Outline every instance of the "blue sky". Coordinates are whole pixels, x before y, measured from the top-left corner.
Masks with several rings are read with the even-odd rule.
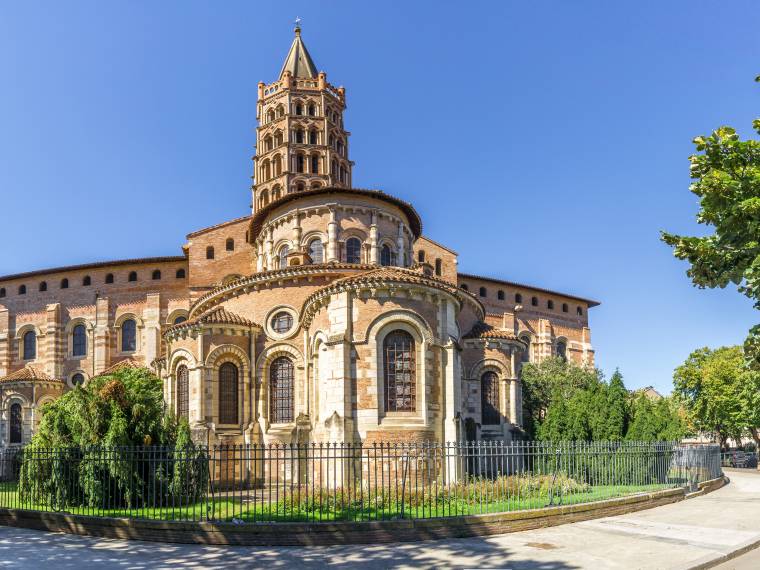
[[[334,84],[346,86],[355,186],[379,188],[413,202],[423,217],[426,234],[460,252],[460,269],[569,292],[603,301],[590,315],[598,365],[609,374],[619,366],[629,387],[652,385],[668,393],[674,368],[696,347],[738,343],[759,316],[734,288],[704,292],[691,287],[685,268],[658,239],[659,229],[696,233],[696,198],[688,192],[690,139],[725,123],[747,136],[760,107],[760,88],[752,80],[760,71],[759,3],[751,1],[718,2],[668,1],[607,2],[538,2],[68,2],[3,3],[0,16],[0,274],[99,260],[178,254],[187,232],[248,213],[257,82],[275,80],[292,38],[292,19],[302,17],[304,38],[316,62]]]

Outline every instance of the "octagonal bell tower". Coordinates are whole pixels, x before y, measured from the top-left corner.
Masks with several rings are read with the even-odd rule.
[[[259,83],[257,109],[257,139],[252,191],[252,211],[254,212],[285,194],[326,186],[351,187],[353,163],[348,159],[348,138],[350,133],[344,129],[343,114],[346,107],[345,89],[328,84],[326,73],[318,71],[301,37],[301,27],[296,25],[294,39],[282,68],[279,79],[271,84]]]

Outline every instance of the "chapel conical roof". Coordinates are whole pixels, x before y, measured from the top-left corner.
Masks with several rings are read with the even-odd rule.
[[[295,36],[281,71],[280,78],[284,76],[285,72],[289,71],[293,77],[302,78],[316,78],[318,74],[317,69],[301,37],[301,28],[297,25],[294,31]]]

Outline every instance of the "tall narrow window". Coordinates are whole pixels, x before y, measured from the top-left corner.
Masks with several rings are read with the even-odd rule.
[[[40,292],[44,292],[47,291],[47,283],[44,281],[39,284],[39,290]]]
[[[576,312],[578,316],[582,316],[583,315],[583,311],[582,307],[579,306],[576,308]]]
[[[562,306],[562,312],[568,313],[568,305],[567,303],[563,303]]]
[[[36,359],[37,352],[36,351],[36,333],[33,331],[27,331],[23,336],[23,360],[32,360]]]
[[[438,277],[442,275],[442,260],[440,259],[436,259],[435,262],[435,273]]]
[[[311,116],[315,116],[316,114],[316,109],[315,105],[311,104],[308,107],[308,115]]]
[[[534,296],[534,297],[531,298],[531,302],[532,306],[538,306],[538,298]]]
[[[270,419],[271,423],[281,423],[292,422],[294,417],[294,369],[292,361],[286,357],[279,357],[270,364]]]
[[[346,242],[346,263],[361,263],[361,241],[357,238],[349,238]]]
[[[384,244],[381,249],[381,265],[388,266],[392,265],[392,252],[390,247],[386,244]]]
[[[222,424],[234,424],[238,422],[238,367],[229,361],[221,365],[219,369],[219,422]]]
[[[114,282],[114,275],[111,273],[110,273],[106,275],[105,279],[105,283],[108,284],[113,284]]]
[[[63,278],[61,281],[60,286],[61,289],[67,289],[69,286],[69,281],[67,278]]]
[[[279,269],[283,269],[287,268],[287,257],[289,253],[289,246],[285,245],[279,251]]]
[[[316,130],[313,130],[309,131],[309,143],[313,145],[319,144],[318,143],[318,133]]]
[[[297,103],[295,107],[295,114],[298,115],[302,115],[303,113],[303,106],[301,103]]]
[[[78,324],[73,328],[72,335],[72,356],[77,357],[86,356],[87,352],[87,340],[86,329],[83,324]]]
[[[234,251],[235,247],[234,240],[233,238],[228,238],[226,241],[226,251]]]
[[[384,382],[386,411],[416,411],[416,387],[415,342],[412,336],[407,331],[397,330],[387,335],[383,343],[384,363]]]
[[[183,279],[187,276],[186,275],[185,269],[181,268],[176,271],[175,277],[178,279]]]
[[[482,414],[482,421],[483,425],[495,425],[500,423],[499,400],[499,381],[497,376],[494,372],[490,371],[483,374],[481,378],[481,392]]]
[[[305,170],[305,161],[304,156],[303,154],[299,154],[297,155],[296,156],[296,171],[302,174]]]
[[[323,263],[324,258],[323,245],[321,239],[317,238],[309,242],[308,252],[311,259],[312,263],[319,264]]]
[[[10,444],[18,444],[22,443],[22,408],[20,404],[16,402],[11,405],[10,410]]]
[[[558,341],[556,344],[556,353],[558,357],[564,361],[568,360],[567,359],[567,355],[566,354],[567,350],[567,346],[565,342],[563,341]]]
[[[302,129],[298,129],[296,130],[295,131],[295,142],[301,144],[304,142],[304,132]]]
[[[497,299],[500,300],[505,300],[505,294],[503,290],[498,290],[497,295]]]
[[[424,250],[419,250],[418,253],[418,262],[423,263],[421,262],[425,262],[425,254]]]
[[[154,270],[152,273],[152,279],[155,280],[160,280],[161,278],[161,271],[159,270]]]
[[[6,289],[4,288],[0,288],[0,297],[5,297],[6,295]]]
[[[529,336],[526,335],[519,338],[524,341],[527,345],[521,355],[521,360],[524,364],[530,361],[531,340]]]
[[[519,304],[522,303],[522,296],[520,293],[516,293],[515,296],[515,303]]]
[[[121,326],[121,352],[132,352],[136,351],[136,321],[132,319],[126,319]]]
[[[131,282],[136,282],[137,280],[137,272],[135,271],[133,271],[129,273],[128,277],[128,281]]]
[[[188,419],[189,409],[189,372],[187,366],[183,365],[178,366],[176,371],[177,391],[177,417]]]
[[[486,297],[487,295],[487,289],[484,287],[480,287],[479,290],[479,296],[482,297]]]
[[[312,155],[311,158],[310,170],[312,174],[318,174],[320,169],[319,168],[319,156],[317,155]]]
[[[83,286],[90,286],[91,284],[91,278],[88,274],[88,276],[84,276],[82,283]]]
[[[18,294],[21,295],[25,295],[27,291],[26,285],[20,285],[18,289]]]
[[[209,245],[206,249],[206,259],[210,260],[215,258],[214,257],[214,247]]]

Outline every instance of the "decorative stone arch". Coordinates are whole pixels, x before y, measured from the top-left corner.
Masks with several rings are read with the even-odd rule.
[[[175,374],[177,366],[183,363],[187,365],[189,369],[194,369],[198,367],[198,362],[193,354],[188,350],[180,347],[172,352],[169,358],[167,372],[173,376]]]
[[[73,383],[73,378],[76,374],[80,374],[84,377],[83,385],[87,383],[90,379],[90,378],[86,371],[80,368],[71,371],[66,378],[66,382],[68,387],[73,389],[75,387]]]
[[[75,357],[78,358],[87,358],[90,353],[94,343],[94,336],[95,324],[84,317],[76,317],[69,320],[65,327],[64,331],[66,340],[66,353],[68,358],[74,358],[73,353],[73,332],[75,327],[79,325],[84,325],[87,336],[86,355]]]
[[[536,335],[532,332],[528,330],[522,330],[524,331],[519,331],[517,335],[518,339],[528,339],[528,348],[520,350],[520,363],[531,363],[532,349],[535,343]],[[527,359],[523,357],[523,355],[527,356]]]
[[[166,324],[170,326],[174,324],[174,322],[177,318],[182,317],[189,318],[189,312],[187,309],[179,308],[170,312],[166,320]]]
[[[432,331],[426,321],[419,315],[412,311],[403,309],[388,312],[379,316],[372,321],[367,329],[365,339],[374,355],[376,369],[377,389],[378,421],[382,424],[385,419],[391,418],[396,426],[400,418],[410,425],[427,425],[427,386],[429,382],[428,375],[427,353],[434,338]],[[415,342],[415,408],[413,412],[386,411],[385,384],[385,364],[384,344],[386,337],[397,329],[409,333]]]
[[[214,349],[205,359],[206,375],[206,381],[211,383],[211,401],[206,403],[205,408],[210,411],[215,425],[219,426],[219,373],[222,365],[229,362],[236,365],[238,369],[238,380],[237,409],[238,422],[233,425],[240,426],[247,422],[250,415],[247,404],[247,391],[250,384],[250,362],[248,356],[244,350],[234,344],[223,344]],[[234,424],[224,424],[230,427]]]
[[[142,348],[142,332],[144,328],[144,323],[141,317],[135,313],[126,311],[116,316],[113,327],[116,333],[116,354],[132,354],[132,352],[122,352],[122,327],[124,322],[130,319],[134,320],[136,324],[136,344],[134,353],[139,353]]]
[[[256,363],[256,374],[259,386],[259,412],[263,418],[267,430],[270,425],[269,394],[270,385],[270,365],[276,359],[282,356],[288,357],[292,360],[294,368],[294,420],[305,407],[301,396],[304,383],[303,377],[305,365],[302,353],[290,344],[284,343],[277,343],[266,348],[259,356]]]
[[[309,347],[309,357],[311,389],[310,390],[311,404],[310,409],[315,425],[318,423],[321,417],[320,402],[322,398],[320,387],[322,380],[327,378],[325,372],[328,368],[328,359],[326,353],[323,357],[322,352],[326,352],[328,336],[323,330],[317,330],[311,336]]]
[[[471,367],[469,375],[469,379],[479,381],[483,374],[488,371],[495,371],[500,378],[505,378],[509,379],[511,376],[509,368],[506,364],[496,359],[491,358],[487,358],[480,361]]]
[[[28,400],[25,395],[19,392],[14,387],[10,387],[5,389],[3,400],[2,418],[3,436],[2,441],[3,445],[11,445],[10,438],[11,430],[11,409],[14,404],[19,404],[21,407],[21,442],[12,443],[12,445],[18,445],[27,443],[29,439],[29,433],[28,426],[31,415],[31,404]]]
[[[235,273],[231,274],[228,274],[225,276],[223,278],[220,282],[219,286],[225,286],[243,277],[243,275]]]
[[[570,345],[569,341],[567,337],[563,335],[559,335],[554,338],[552,344],[552,356],[560,357],[559,352],[559,345],[562,344],[564,345],[565,352],[564,356],[565,360],[569,360],[568,353],[570,349]]]
[[[327,233],[319,230],[313,230],[306,233],[302,236],[301,243],[301,247],[307,248],[309,243],[315,239],[320,239],[324,246],[327,242],[328,238]]]

